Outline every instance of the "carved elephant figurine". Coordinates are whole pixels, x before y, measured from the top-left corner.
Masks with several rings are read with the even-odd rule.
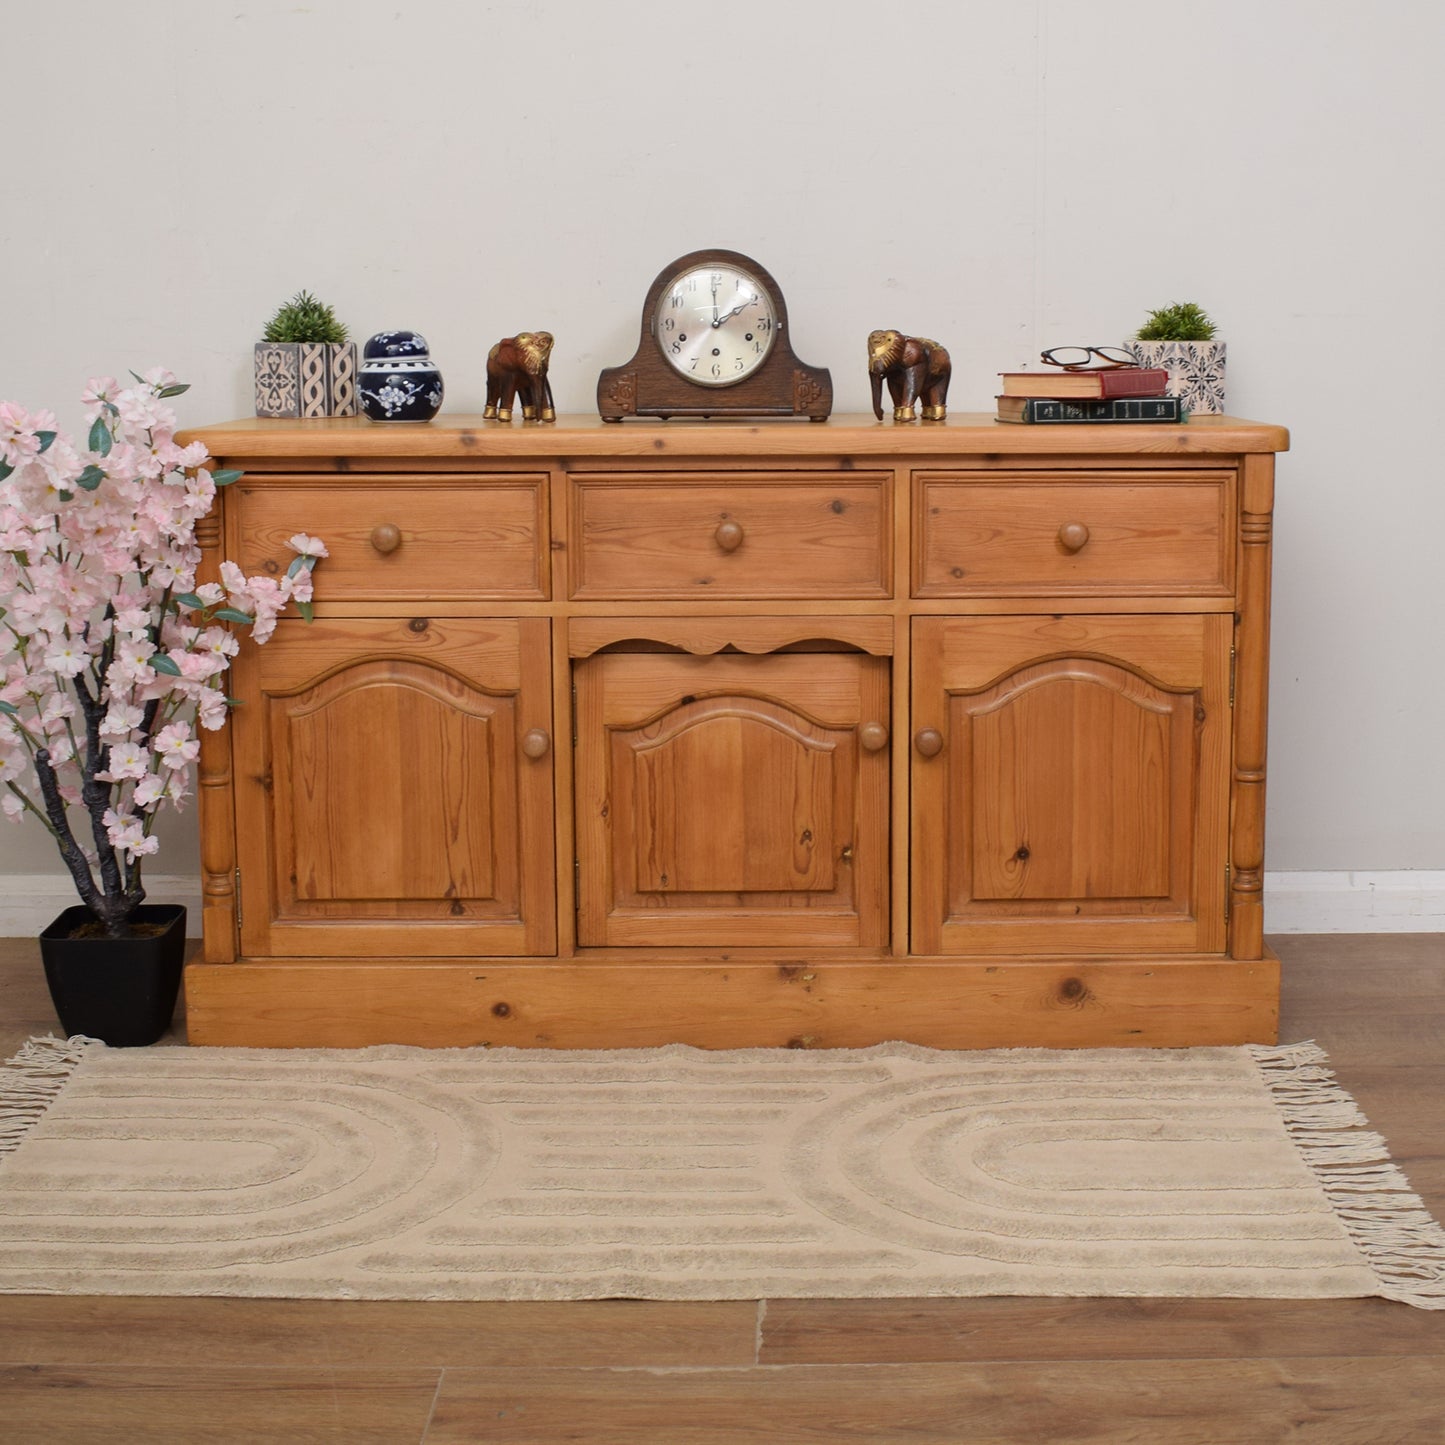
[[[556,415],[547,370],[554,339],[550,332],[520,332],[497,343],[489,352],[486,366],[487,382],[485,418],[511,422],[514,397],[520,395],[524,420],[555,421]]]
[[[868,337],[869,370],[874,414],[882,420],[881,387],[886,377],[894,406],[893,419],[898,422],[915,420],[915,402],[922,401],[922,419],[943,420],[946,416],[946,397],[951,375],[951,362],[947,350],[936,342],[925,338],[906,337],[896,330],[874,330]]]

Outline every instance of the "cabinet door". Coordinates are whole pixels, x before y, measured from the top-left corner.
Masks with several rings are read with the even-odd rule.
[[[1224,950],[1229,749],[1229,649],[1232,618],[1216,616],[1011,616],[923,619],[914,622],[912,805],[913,950],[919,953],[1216,952]]]
[[[264,648],[244,649],[235,670],[243,704],[235,716],[236,803],[244,953],[253,956],[420,956],[554,953],[555,925],[549,634],[546,620],[327,619],[310,624],[284,620]]]
[[[887,936],[889,660],[854,654],[739,656],[616,653],[595,656],[576,665],[577,750],[578,937],[582,945],[762,947],[883,945]]]

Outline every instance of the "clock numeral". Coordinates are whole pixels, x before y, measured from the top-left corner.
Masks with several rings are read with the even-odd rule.
[[[676,322],[674,318],[669,316],[664,321],[664,329],[670,332],[676,329]]]
[[[721,377],[721,370],[720,363],[714,362],[711,368],[711,374],[715,377]]]
[[[682,349],[681,341],[677,340],[673,340],[670,345],[670,349],[673,354],[680,354]]]
[[[677,309],[683,306],[684,302],[684,296],[680,290],[675,290],[670,294],[669,301],[672,308]]]
[[[760,341],[754,342],[754,353],[760,355],[764,352],[764,344]]]
[[[741,372],[744,368],[744,359],[740,357],[735,358],[734,370]]]
[[[699,357],[692,357],[690,360],[690,368],[695,370],[699,361]]]
[[[754,324],[757,330],[766,332],[772,328],[772,318],[765,316],[760,316]]]

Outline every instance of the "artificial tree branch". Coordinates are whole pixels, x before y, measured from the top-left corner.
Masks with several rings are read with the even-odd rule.
[[[58,779],[51,763],[48,749],[40,748],[34,755],[33,761],[50,828],[63,861],[71,875],[80,898],[97,917],[103,918],[105,899],[96,885],[87,860],[73,837],[63,799],[60,795]]]

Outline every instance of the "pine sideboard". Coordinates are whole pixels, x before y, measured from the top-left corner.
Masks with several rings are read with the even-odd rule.
[[[204,943],[185,973],[189,1039],[227,1045],[860,1046],[895,1038],[944,1047],[1221,1044],[1276,1038],[1279,966],[1261,937],[1273,456],[1289,444],[1283,428],[1212,416],[1177,425],[1024,426],[975,415],[910,426],[842,416],[824,422],[501,423],[445,415],[431,424],[248,420],[194,430],[221,466],[244,470],[200,528],[207,576],[228,556],[250,573],[281,575],[298,531],[324,539],[313,622],[287,616],[265,647],[244,644],[233,668],[231,725],[204,738],[200,776]]]

